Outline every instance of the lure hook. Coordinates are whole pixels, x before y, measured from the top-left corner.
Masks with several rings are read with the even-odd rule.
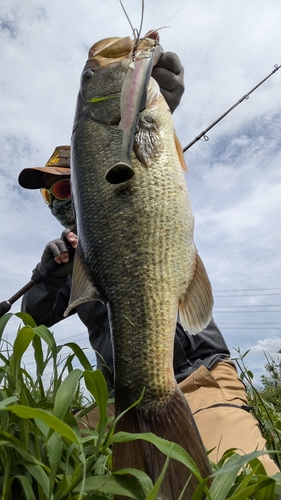
[[[140,25],[139,29],[133,27],[133,26],[122,2],[122,0],[119,0],[120,4],[127,19],[132,30],[133,34],[134,42],[134,46],[132,52],[132,58],[134,62],[137,50],[139,44],[140,36],[142,28],[144,16],[144,0],[142,0],[142,7]]]

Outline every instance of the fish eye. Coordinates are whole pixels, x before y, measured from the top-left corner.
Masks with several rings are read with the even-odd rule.
[[[91,69],[87,69],[83,74],[83,80],[87,80],[89,79],[93,76],[95,72]]]

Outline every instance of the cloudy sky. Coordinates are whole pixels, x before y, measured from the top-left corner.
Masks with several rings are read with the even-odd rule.
[[[280,218],[281,194],[281,68],[208,133],[209,141],[199,141],[184,153],[189,169],[187,180],[195,218],[195,241],[211,280],[215,299],[214,316],[234,357],[238,347],[243,352],[251,350],[245,361],[258,383],[265,363],[264,351],[274,356],[281,347],[281,251]],[[18,174],[24,167],[44,165],[57,145],[69,144],[80,76],[90,46],[99,39],[111,36],[131,36],[131,29],[117,0],[1,0],[0,21],[0,63],[1,113],[0,130],[1,234],[0,251],[1,301],[6,300],[30,279],[32,269],[39,260],[46,243],[61,234],[61,226],[51,215],[39,192],[24,190],[17,185]],[[184,147],[269,74],[281,63],[280,42],[281,1],[277,0],[161,0],[145,0],[143,34],[150,29],[165,27],[161,32],[161,46],[178,54],[185,68],[185,93],[174,117],[175,127]],[[53,327],[58,344],[70,339],[88,347],[87,333],[83,324],[72,317]],[[141,0],[123,0],[134,28],[140,25]],[[10,340],[19,323],[15,317],[7,332]],[[18,313],[21,304],[17,302],[11,310]],[[90,348],[87,352],[92,360]]]

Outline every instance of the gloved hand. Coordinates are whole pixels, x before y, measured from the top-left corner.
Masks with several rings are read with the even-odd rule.
[[[77,248],[77,237],[74,233],[67,229],[65,229],[62,233],[60,238],[55,239],[49,242],[46,246],[42,255],[40,263],[42,267],[47,262],[53,257],[57,263],[62,265],[51,275],[57,277],[64,277],[72,273],[74,252],[69,250]]]
[[[170,108],[172,113],[173,113],[176,108],[179,104],[182,96],[184,92],[184,69],[181,63],[179,57],[175,53],[171,52],[165,52],[154,67],[152,73],[152,77],[156,80],[160,87],[161,92],[166,100]]]

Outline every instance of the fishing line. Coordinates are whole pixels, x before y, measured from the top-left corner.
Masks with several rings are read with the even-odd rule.
[[[202,138],[203,138],[204,141],[208,141],[209,137],[207,136],[207,132],[211,129],[228,114],[236,107],[242,102],[249,99],[250,94],[253,92],[269,78],[276,72],[280,69],[281,65],[279,65],[275,64],[272,72],[254,87],[246,94],[242,97],[232,106],[208,127],[192,140],[187,146],[183,148],[183,152],[187,151],[192,145]]]
[[[180,9],[173,15],[169,19],[165,25],[171,21],[175,16],[184,10],[190,5],[196,1],[197,0],[192,0],[192,1]]]
[[[127,19],[131,28],[133,32],[134,37],[135,35],[135,29],[132,24],[127,13],[123,4],[121,0],[119,0],[119,2]]]
[[[273,71],[248,92],[244,95],[234,104],[226,111],[213,122],[197,136],[189,143],[183,149],[183,154],[193,145],[198,141],[203,138],[205,142],[210,141],[207,132],[210,130],[226,116],[241,103],[249,99],[250,94],[251,94],[275,73],[280,69],[281,65],[275,64]],[[121,6],[132,30],[135,41],[135,45],[133,51],[133,60],[138,44],[143,23],[144,13],[144,0],[142,0],[142,7],[140,27],[139,30],[133,27],[128,15],[122,2],[122,0],[119,0]],[[167,28],[166,24],[172,19],[180,12],[196,1],[197,0],[193,0],[175,13],[167,22],[163,27]]]
[[[119,0],[119,2],[127,19],[132,30],[135,43],[133,54],[135,53],[138,46],[140,35],[142,28],[144,16],[144,0],[142,0],[142,3],[141,18],[139,30],[136,28],[134,28],[132,24],[124,6],[122,2],[122,0]]]

